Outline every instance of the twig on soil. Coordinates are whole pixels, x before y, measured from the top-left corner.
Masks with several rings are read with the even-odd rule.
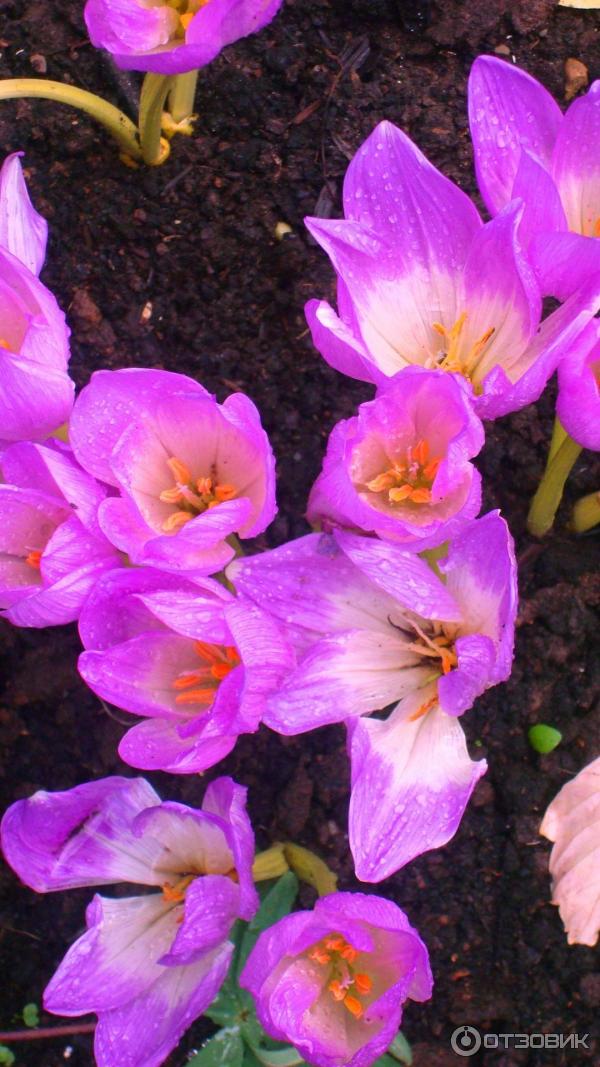
[[[0,1031],[0,1043],[6,1043],[39,1039],[58,1038],[80,1034],[93,1033],[96,1027],[96,1022],[83,1023],[66,1025],[63,1026],[11,1031]]]

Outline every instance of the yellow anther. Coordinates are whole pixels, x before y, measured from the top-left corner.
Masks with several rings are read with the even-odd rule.
[[[171,457],[166,463],[171,471],[176,482],[182,485],[186,485],[190,483],[192,479],[192,476],[187,466],[181,461],[175,457]]]
[[[408,447],[404,458],[393,463],[389,470],[383,472],[367,483],[366,488],[375,493],[386,492],[390,503],[397,504],[406,501],[417,504],[431,503],[431,487],[440,465],[441,458],[430,459],[430,450],[428,441],[422,438],[414,445]]]
[[[172,513],[162,525],[163,532],[172,533],[176,532],[184,526],[189,521],[194,517],[191,513],[182,510]]]
[[[461,353],[462,335],[467,318],[467,313],[463,311],[453,326],[449,328],[438,322],[432,323],[432,328],[443,337],[446,344],[446,351],[439,356],[435,364],[438,368],[455,373],[459,373],[470,380],[476,368],[483,350],[495,331],[495,327],[488,328],[480,338],[472,344],[466,353]]]

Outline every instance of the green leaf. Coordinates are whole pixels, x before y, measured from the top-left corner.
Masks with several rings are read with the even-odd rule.
[[[412,1051],[409,1043],[400,1030],[388,1050],[388,1054],[396,1060],[406,1065],[406,1067],[411,1067],[413,1062]]]
[[[244,965],[261,932],[267,929],[286,915],[290,913],[296,898],[298,890],[298,878],[289,870],[280,878],[265,896],[256,915],[250,922],[242,939],[241,945],[236,964],[236,972],[238,977]]]
[[[529,743],[534,750],[541,754],[548,754],[558,746],[562,739],[562,733],[553,727],[545,724],[536,724],[529,729],[528,734]]]
[[[231,1027],[217,1032],[192,1059],[188,1061],[186,1067],[242,1067],[244,1056],[244,1046],[237,1027]]]
[[[25,1004],[22,1012],[22,1016],[25,1026],[32,1028],[39,1026],[39,1012],[37,1004],[33,1002]]]
[[[11,1067],[15,1062],[15,1057],[12,1051],[8,1047],[4,1045],[0,1045],[0,1064],[3,1067]]]
[[[398,1061],[387,1054],[384,1054],[383,1056],[377,1059],[373,1065],[373,1067],[397,1067],[397,1063]]]
[[[252,1049],[255,1057],[263,1067],[297,1067],[306,1063],[294,1047],[289,1046],[275,1050],[268,1050],[258,1047],[253,1046]]]

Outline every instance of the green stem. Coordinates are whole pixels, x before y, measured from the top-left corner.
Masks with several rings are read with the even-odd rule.
[[[172,119],[177,124],[183,122],[191,117],[194,112],[194,104],[199,70],[195,70],[175,76],[172,88],[170,89],[168,105]]]
[[[26,78],[0,80],[0,99],[35,98],[42,98],[69,105],[90,115],[104,126],[118,143],[124,156],[136,161],[141,160],[142,156],[137,129],[131,120],[116,107],[94,94],[76,87],[58,82],[42,79],[31,79]]]
[[[555,417],[551,441],[547,461],[547,465],[552,461],[556,453],[568,436],[557,416]]]
[[[561,444],[556,448],[553,456],[548,460],[545,471],[531,504],[527,521],[528,530],[533,536],[542,537],[551,529],[563,492],[566,481],[582,449],[567,433]]]
[[[173,77],[151,73],[147,73],[144,78],[140,97],[139,118],[139,131],[141,143],[142,156],[145,163],[152,166],[161,164],[167,159],[170,149],[168,141],[161,137],[162,119],[165,103],[174,81]]]
[[[587,495],[579,499],[574,506],[569,527],[576,533],[584,533],[591,529],[600,523],[600,491],[598,491]]]

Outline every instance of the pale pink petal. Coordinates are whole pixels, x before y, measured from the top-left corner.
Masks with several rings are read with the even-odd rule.
[[[350,843],[357,877],[364,881],[377,882],[389,876],[423,852],[440,847],[454,836],[474,787],[487,768],[485,760],[473,762],[468,755],[464,734],[458,720],[445,714],[438,706],[415,718],[433,692],[431,686],[405,698],[387,720],[361,719],[349,725],[349,744],[352,768],[352,788],[349,818]]]
[[[0,244],[24,263],[34,274],[38,275],[44,263],[48,229],[45,219],[34,209],[29,196],[20,161],[21,151],[7,156],[0,170]]]
[[[550,858],[550,870],[553,886],[553,903],[557,905],[567,934],[569,944],[596,945],[600,928],[600,756],[586,766],[573,780],[564,785],[547,810],[539,831],[554,843]]]

